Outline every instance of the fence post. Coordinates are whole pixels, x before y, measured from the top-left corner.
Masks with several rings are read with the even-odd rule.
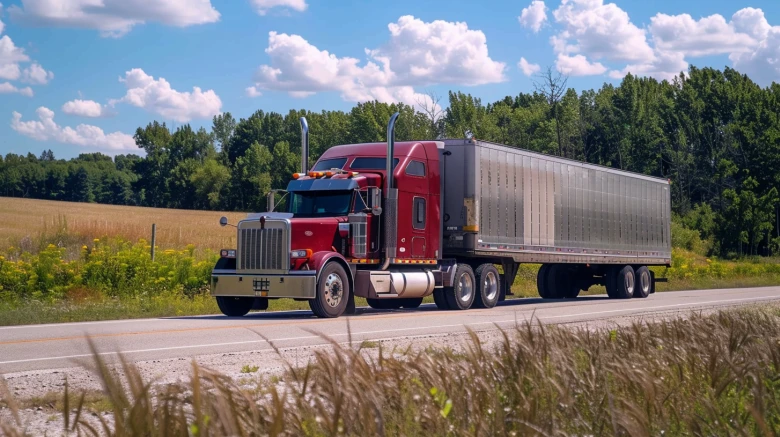
[[[155,255],[156,235],[156,224],[153,223],[152,226],[151,248],[151,258],[153,262],[155,259]]]

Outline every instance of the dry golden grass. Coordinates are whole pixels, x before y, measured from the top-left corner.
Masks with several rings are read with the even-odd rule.
[[[236,246],[236,236],[234,227],[219,227],[219,218],[224,215],[233,223],[244,217],[246,213],[184,210],[110,205],[0,197],[0,250],[16,245],[25,238],[37,241],[42,234],[51,235],[61,231],[68,235],[88,239],[106,237],[119,237],[133,241],[143,238],[150,242],[152,225],[156,224],[156,243],[159,248],[182,248],[189,244],[193,244],[202,249],[218,249]]]

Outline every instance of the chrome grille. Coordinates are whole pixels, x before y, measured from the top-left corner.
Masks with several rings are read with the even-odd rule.
[[[238,270],[282,270],[287,268],[287,264],[286,260],[289,254],[285,258],[285,233],[283,229],[277,229],[271,228],[261,229],[252,228],[250,229],[239,229],[240,252],[238,262]]]

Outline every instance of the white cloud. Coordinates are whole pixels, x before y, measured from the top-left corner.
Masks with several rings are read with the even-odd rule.
[[[12,39],[7,35],[3,35],[0,39],[0,79],[14,81],[21,79],[24,82],[39,85],[43,85],[49,82],[53,77],[53,73],[45,70],[41,65],[36,62],[23,70],[20,64],[30,62],[30,57],[26,54],[24,49],[16,46]],[[28,86],[17,92],[32,96],[32,91]],[[18,88],[7,83],[6,90],[13,89],[18,90]],[[0,20],[0,35],[4,30],[4,23]],[[0,2],[0,16],[2,16],[2,5]]]
[[[24,82],[39,85],[45,85],[54,78],[54,74],[50,71],[46,71],[39,63],[34,63],[23,71],[22,80]]]
[[[535,32],[539,31],[544,23],[547,19],[547,8],[543,0],[534,0],[530,5],[522,10],[521,14],[518,18],[518,20],[523,27],[529,28]]]
[[[9,82],[0,83],[0,94],[17,93],[29,97],[33,97],[33,91],[30,87],[18,88],[10,83]]]
[[[518,67],[526,76],[530,76],[539,72],[541,68],[538,64],[532,64],[527,61],[523,56],[518,63]]]
[[[138,68],[127,71],[124,78],[119,77],[120,82],[124,82],[127,88],[127,94],[120,99],[113,99],[108,102],[112,106],[120,102],[130,104],[179,122],[187,122],[193,119],[208,119],[219,113],[222,105],[220,98],[213,90],[203,91],[198,87],[193,87],[192,92],[181,92],[176,90],[163,78],[156,79]]]
[[[250,0],[259,15],[263,16],[267,14],[270,9],[277,8],[285,8],[292,9],[299,12],[302,12],[306,10],[308,6],[305,0]]]
[[[651,62],[635,64],[630,64],[620,71],[614,70],[609,72],[609,76],[616,79],[624,78],[628,73],[637,76],[647,76],[655,78],[659,80],[671,80],[682,72],[688,71],[688,63],[686,62],[682,53],[672,52],[670,53],[658,53]]]
[[[660,13],[651,18],[649,29],[653,36],[653,40],[657,49],[667,52],[681,52],[694,57],[746,51],[757,43],[750,35],[738,31],[720,15],[713,15],[695,20],[688,14],[684,14],[672,16]]]
[[[608,70],[605,66],[597,62],[592,63],[588,61],[586,57],[582,55],[569,56],[562,53],[558,55],[556,62],[556,67],[561,73],[573,76],[599,75],[604,73]]]
[[[5,35],[0,38],[0,79],[13,80],[18,80],[21,75],[21,69],[19,64],[23,62],[29,62],[30,58],[25,53],[23,49],[16,46],[9,36]]]
[[[21,134],[40,141],[55,141],[63,143],[76,145],[84,148],[105,150],[118,152],[131,151],[137,152],[138,149],[132,136],[121,132],[106,134],[98,127],[92,125],[80,124],[74,129],[70,127],[61,127],[54,122],[54,112],[43,106],[35,110],[39,120],[21,121],[22,115],[14,110],[12,115],[11,128]]]
[[[768,30],[765,36],[751,52],[745,52],[733,54],[730,56],[735,68],[741,72],[746,74],[753,80],[762,85],[769,85],[772,81],[780,83],[780,26],[775,26]]]
[[[211,4],[211,0],[21,0],[22,7],[14,5],[9,8],[9,12],[13,18],[23,22],[40,25],[98,29],[103,36],[119,37],[130,31],[134,26],[148,22],[155,22],[171,26],[183,27],[220,21],[220,14]]]
[[[415,93],[412,87],[440,84],[478,85],[505,81],[505,64],[489,58],[485,35],[481,31],[468,29],[467,24],[442,21],[424,22],[411,16],[403,16],[396,22],[388,25],[392,38],[380,48],[364,50],[369,60],[361,67],[359,59],[348,57],[340,58],[326,50],[320,50],[300,36],[270,32],[267,53],[271,59],[270,65],[261,65],[255,76],[255,90],[284,90],[297,98],[324,91],[337,91],[347,101],[362,101],[376,99],[384,101],[402,101],[413,105]]]
[[[107,108],[106,108],[99,103],[91,100],[86,100],[76,99],[63,104],[61,109],[65,114],[93,118],[104,117],[109,115]]]
[[[245,88],[246,95],[249,97],[258,97],[262,96],[262,93],[255,86],[252,86]]]
[[[562,25],[563,29],[553,42],[557,52],[569,55],[579,53],[596,60],[607,60],[619,62],[636,62],[647,61],[653,58],[654,54],[646,39],[646,31],[637,27],[631,22],[627,13],[613,3],[604,4],[602,0],[562,0],[561,6],[553,12],[556,21]]]

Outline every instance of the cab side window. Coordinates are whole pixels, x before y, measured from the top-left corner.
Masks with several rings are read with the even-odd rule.
[[[425,164],[420,161],[410,161],[406,168],[405,173],[408,175],[413,176],[424,177],[426,174]]]

